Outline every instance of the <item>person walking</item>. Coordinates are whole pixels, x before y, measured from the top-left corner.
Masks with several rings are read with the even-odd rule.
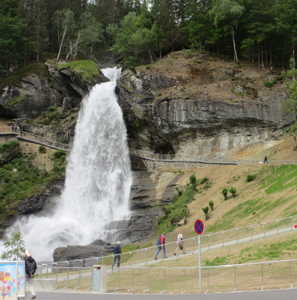
[[[25,264],[26,280],[26,284],[28,281],[28,285],[32,296],[31,295],[31,299],[35,299],[36,298],[36,294],[33,285],[33,280],[35,272],[36,272],[37,266],[36,262],[32,256],[31,252],[28,250],[26,250],[25,253]]]
[[[121,257],[121,243],[119,240],[116,245],[114,247],[113,251],[114,255],[114,259],[112,265],[112,270],[113,270],[116,260],[119,260],[117,261],[117,265],[118,269],[120,267]]]
[[[268,163],[267,156],[265,154],[264,159],[264,165],[266,161],[267,164]]]
[[[183,239],[183,231],[180,231],[180,232],[177,237],[177,246],[174,252],[175,257],[176,255],[176,254],[178,251],[178,249],[183,250],[183,254],[187,253],[185,251],[185,247]]]
[[[166,233],[163,233],[159,238],[156,245],[158,248],[158,249],[155,255],[154,259],[157,260],[157,257],[161,250],[163,249],[163,254],[164,258],[168,258],[166,256],[165,239]]]

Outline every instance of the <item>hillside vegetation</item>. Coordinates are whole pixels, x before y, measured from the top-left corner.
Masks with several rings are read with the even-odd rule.
[[[63,150],[58,150],[49,155],[46,151],[45,147],[40,146],[38,153],[31,150],[33,149],[23,150],[19,147],[19,143],[15,141],[10,141],[0,146],[1,159],[3,159],[16,149],[17,151],[13,157],[0,167],[0,220],[4,221],[7,217],[12,215],[16,212],[14,208],[20,201],[26,198],[29,198],[42,192],[53,179],[62,175],[65,173],[65,166],[66,152]],[[38,165],[36,158],[39,155],[47,156],[52,162],[50,170],[46,170],[45,166]]]

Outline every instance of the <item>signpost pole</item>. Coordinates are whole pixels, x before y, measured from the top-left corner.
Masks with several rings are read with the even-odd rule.
[[[201,295],[202,291],[202,277],[201,260],[201,239],[200,235],[203,234],[204,230],[204,225],[202,221],[198,219],[198,220],[195,221],[194,225],[194,229],[198,236],[198,245],[199,263],[199,292]]]
[[[198,236],[198,240],[199,256],[199,292],[201,295],[202,291],[202,277],[201,262],[201,239],[199,234]]]

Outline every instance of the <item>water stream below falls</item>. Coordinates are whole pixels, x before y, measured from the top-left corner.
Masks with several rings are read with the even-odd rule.
[[[84,98],[77,122],[73,147],[68,160],[65,185],[62,195],[55,200],[56,204],[53,211],[21,218],[17,223],[23,235],[27,248],[33,251],[33,256],[40,260],[52,260],[52,253],[55,248],[68,245],[85,245],[99,238],[104,238],[104,226],[111,221],[125,219],[129,214],[129,198],[132,181],[132,174],[130,166],[129,151],[127,143],[126,130],[121,109],[117,102],[117,98],[114,92],[117,78],[121,75],[118,68],[101,70],[111,81],[97,85],[92,89],[89,95]]]

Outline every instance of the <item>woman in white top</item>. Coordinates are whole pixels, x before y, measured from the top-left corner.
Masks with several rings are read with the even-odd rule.
[[[182,250],[183,250],[183,254],[187,253],[185,251],[185,247],[183,239],[183,231],[180,231],[180,232],[177,237],[177,246],[174,252],[175,257],[176,256],[179,249]]]

